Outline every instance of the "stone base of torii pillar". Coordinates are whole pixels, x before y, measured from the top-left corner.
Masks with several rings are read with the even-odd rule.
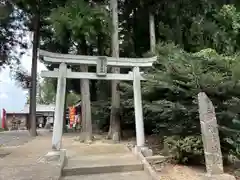
[[[62,150],[55,151],[51,151],[49,152],[39,159],[39,162],[48,163],[50,163],[60,165],[60,168],[63,168],[67,160],[66,151],[65,149],[60,149]]]
[[[153,152],[152,149],[149,148],[145,146],[141,147],[135,146],[133,150],[136,155],[138,152],[142,152],[140,153],[145,157],[153,156]]]

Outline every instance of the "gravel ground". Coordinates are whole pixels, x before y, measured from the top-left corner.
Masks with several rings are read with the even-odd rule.
[[[0,132],[0,145],[5,146],[3,147],[10,146],[20,146],[34,139],[34,138],[30,136],[29,132],[26,130],[19,130],[17,131],[8,131]],[[45,133],[46,133],[50,132],[46,130],[38,130],[38,135],[41,135]]]
[[[4,141],[5,143],[7,138],[12,143],[6,143],[9,145],[20,145],[16,146],[6,147],[0,148],[0,180],[55,180],[59,179],[60,167],[58,164],[41,162],[39,160],[51,150],[51,134],[45,136],[42,131],[40,132],[38,131],[39,136],[32,138],[29,136],[27,131],[23,131],[19,132],[7,132],[0,134],[1,138],[5,137]],[[4,153],[10,153],[1,159],[1,151],[4,156]],[[25,142],[30,141],[27,143]]]
[[[28,142],[33,139],[29,134],[29,132],[27,131],[5,131],[0,133],[0,144],[4,146],[19,146],[25,144],[27,142]]]
[[[162,180],[202,180],[201,176],[199,176],[205,172],[201,169],[191,167],[187,166],[179,165],[175,165],[169,164],[161,171],[163,172],[159,172],[160,175]]]

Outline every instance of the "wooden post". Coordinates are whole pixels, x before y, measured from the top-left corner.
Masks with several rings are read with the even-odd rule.
[[[66,84],[66,79],[67,67],[65,63],[61,63],[59,67],[59,74],[57,88],[56,101],[56,105],[54,119],[54,123],[52,141],[52,149],[56,151],[57,150],[58,152],[61,148],[61,146],[63,127],[63,118],[65,98]]]

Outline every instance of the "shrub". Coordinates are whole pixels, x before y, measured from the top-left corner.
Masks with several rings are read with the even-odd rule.
[[[204,153],[203,146],[201,138],[201,136],[189,136],[185,137],[175,136],[170,136],[166,138],[165,139],[164,141],[166,145],[167,145],[171,155],[173,155],[174,160],[178,163],[182,163],[184,164],[188,163],[195,164],[202,164],[204,161]]]

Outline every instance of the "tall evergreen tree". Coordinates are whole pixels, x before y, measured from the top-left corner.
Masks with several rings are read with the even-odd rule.
[[[112,101],[111,105],[110,124],[108,136],[115,141],[120,141],[120,134],[121,130],[120,123],[120,100],[119,81],[112,81]],[[118,23],[118,1],[116,0],[111,0],[110,3],[110,7],[112,14],[112,27],[113,25],[112,34],[112,42],[111,46],[112,50],[112,56],[118,58],[119,56],[119,37],[118,30],[119,32]],[[113,67],[112,69],[112,73],[120,73],[120,68],[116,67]]]

